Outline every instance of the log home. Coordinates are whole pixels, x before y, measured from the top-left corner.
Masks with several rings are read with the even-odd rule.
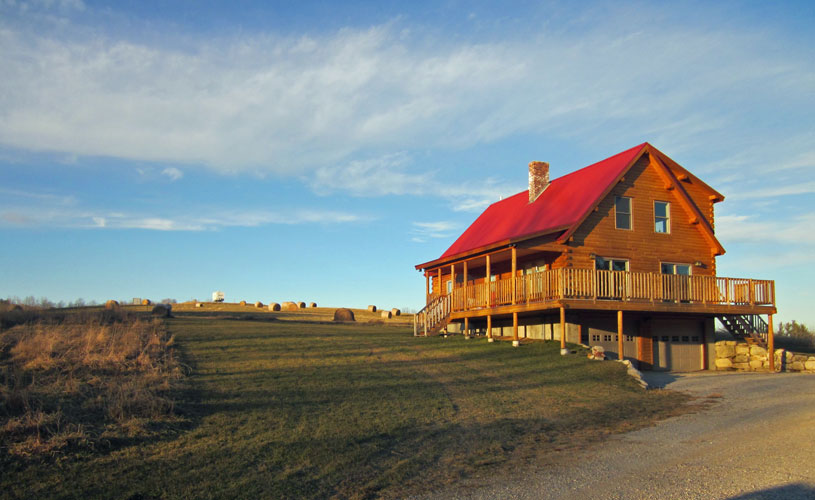
[[[774,281],[716,276],[716,257],[726,252],[715,236],[714,205],[725,197],[647,142],[549,182],[549,164],[542,162],[529,163],[529,190],[491,204],[439,258],[415,266],[425,275],[426,305],[416,316],[414,334],[433,335],[447,330],[513,341],[516,347],[522,339],[559,340],[563,350],[567,342],[603,346],[609,358],[628,358],[642,369],[689,371],[713,368],[716,318],[735,336],[773,348],[772,315],[776,313]]]

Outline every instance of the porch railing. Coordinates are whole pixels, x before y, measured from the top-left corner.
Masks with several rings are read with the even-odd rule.
[[[562,268],[510,278],[478,283],[471,281],[465,284],[459,284],[450,292],[451,311],[461,311],[490,307],[565,299],[612,300],[661,303],[728,305],[775,306],[774,281],[697,275],[681,275],[568,268]]]

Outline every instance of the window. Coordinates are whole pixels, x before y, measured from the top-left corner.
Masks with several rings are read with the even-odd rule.
[[[615,199],[615,204],[616,226],[617,229],[624,229],[628,230],[632,229],[631,216],[631,198],[617,196]]]
[[[497,275],[495,274],[491,274],[490,277],[490,282],[496,282],[497,278]]]
[[[655,233],[670,233],[670,202],[654,201]]]
[[[592,342],[599,342],[600,340],[600,335],[598,334],[592,334]]]
[[[624,271],[628,271],[628,260],[622,259],[605,258],[597,256],[595,259],[595,266],[596,270]]]
[[[611,335],[605,334],[607,335],[603,335],[603,341],[608,342],[612,341],[611,340]]]
[[[634,337],[630,335],[625,335],[624,337],[626,342],[632,342],[634,341]]]
[[[528,275],[542,272],[547,270],[547,264],[543,263],[539,263],[528,266],[524,270],[524,275]]]
[[[682,275],[687,276],[691,274],[691,266],[688,264],[661,263],[661,274],[669,274]]]
[[[448,280],[446,283],[447,289],[447,294],[451,294],[452,292],[453,284],[452,280]]]

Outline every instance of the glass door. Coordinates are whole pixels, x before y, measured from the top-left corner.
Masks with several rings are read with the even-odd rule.
[[[661,263],[661,271],[663,275],[663,299],[666,301],[687,303],[690,302],[690,284],[691,266],[688,264],[666,263]]]

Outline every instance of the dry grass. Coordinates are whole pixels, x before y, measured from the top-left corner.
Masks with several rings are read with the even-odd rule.
[[[172,338],[168,336],[161,320],[145,321],[126,314],[115,316],[103,313],[43,318],[10,328],[0,335],[0,463],[12,457],[39,457],[73,446],[96,448],[99,444],[127,438],[142,437],[152,432],[148,428],[156,422],[173,418],[173,401],[170,396],[174,382],[182,377],[182,367],[175,357]]]
[[[195,370],[176,394],[177,405],[189,420],[179,432],[98,453],[66,453],[56,463],[33,461],[12,468],[0,463],[0,497],[21,498],[402,498],[459,483],[465,477],[509,479],[533,466],[567,460],[576,451],[614,433],[637,428],[685,410],[686,396],[669,391],[643,391],[618,363],[590,361],[581,356],[561,356],[559,342],[534,342],[515,349],[507,342],[488,343],[483,338],[464,340],[461,336],[414,338],[408,325],[394,326],[393,320],[336,324],[314,319],[333,313],[333,308],[286,313],[259,312],[246,305],[244,312],[188,308],[165,322]],[[46,410],[44,415],[32,413],[32,425],[46,427],[59,421]],[[374,319],[377,314],[365,312],[359,316]],[[82,427],[79,436],[93,433]]]

